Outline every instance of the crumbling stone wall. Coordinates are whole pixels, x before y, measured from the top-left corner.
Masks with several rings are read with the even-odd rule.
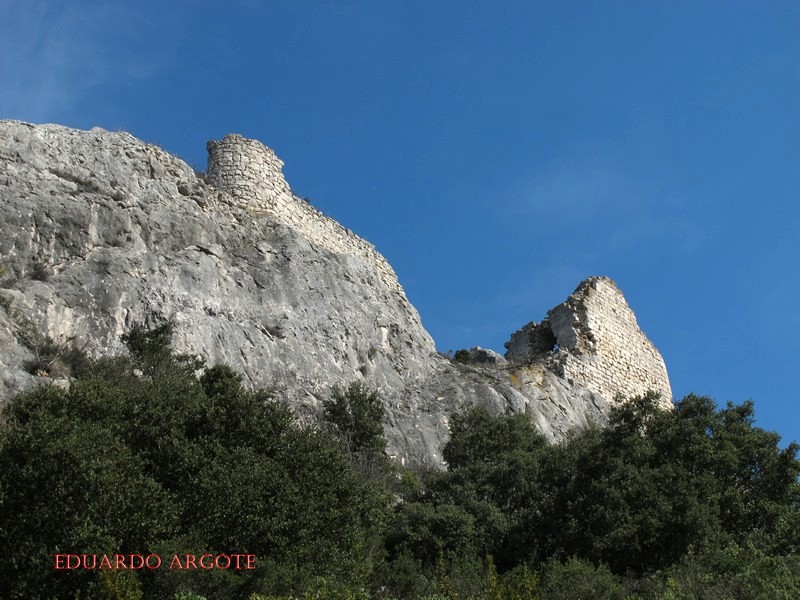
[[[207,175],[208,182],[231,195],[254,216],[269,216],[294,228],[312,242],[334,253],[352,255],[357,257],[374,267],[389,290],[404,295],[395,273],[387,261],[372,245],[293,194],[282,173],[283,163],[272,150],[256,140],[247,139],[237,134],[230,134],[220,141],[210,141],[207,147],[209,153]]]
[[[507,345],[506,360],[519,364],[541,363],[560,376],[580,384],[610,400],[614,400],[619,394],[629,398],[652,390],[660,393],[663,405],[669,406],[672,398],[671,388],[664,361],[657,349],[639,328],[635,316],[616,284],[608,277],[592,277],[582,282],[567,300],[549,311],[546,319],[539,323],[530,323],[512,335]]]

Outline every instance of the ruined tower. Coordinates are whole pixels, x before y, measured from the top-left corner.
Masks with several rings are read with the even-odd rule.
[[[639,328],[635,316],[617,285],[609,277],[591,277],[582,282],[566,301],[550,310],[542,323],[530,323],[513,334],[507,345],[506,359],[517,364],[539,363],[566,379],[577,383],[613,402],[619,395],[628,398],[652,391],[660,393],[662,405],[671,406],[672,392],[664,361],[658,350]]]
[[[312,243],[334,253],[355,256],[374,268],[389,291],[399,293],[405,301],[405,295],[392,268],[374,246],[327,216],[304,200],[294,196],[282,173],[283,163],[272,150],[256,140],[248,139],[238,134],[230,134],[220,141],[208,141],[208,157],[207,180],[216,188],[228,193],[243,208],[255,217],[266,216],[291,227]]]
[[[207,179],[209,183],[239,199],[244,207],[256,211],[275,211],[279,206],[292,200],[291,190],[282,173],[283,163],[272,150],[256,140],[247,139],[237,134],[230,134],[220,141],[209,141],[207,145],[208,157]]]

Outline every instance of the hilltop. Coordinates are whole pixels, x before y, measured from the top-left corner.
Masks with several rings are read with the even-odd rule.
[[[243,374],[246,386],[272,388],[306,421],[317,417],[333,386],[359,381],[378,389],[387,409],[386,433],[390,453],[403,462],[442,464],[441,448],[449,436],[449,415],[468,406],[483,405],[493,414],[525,413],[549,440],[558,440],[571,428],[604,419],[617,399],[657,390],[665,407],[671,404],[671,389],[663,359],[641,330],[619,287],[608,277],[591,277],[580,283],[573,294],[538,323],[530,322],[510,337],[505,357],[475,348],[455,362],[439,353],[388,262],[375,247],[292,193],[276,154],[261,143],[235,134],[210,143],[207,173],[197,173],[183,161],[124,132],[80,131],[61,126],[0,121],[0,300],[0,400],[40,383],[69,384],[69,368],[55,356],[42,357],[45,341],[78,346],[94,355],[123,352],[120,337],[136,323],[175,322],[175,350],[200,356],[209,365],[225,363]]]

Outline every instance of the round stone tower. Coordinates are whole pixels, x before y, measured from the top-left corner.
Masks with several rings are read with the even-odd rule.
[[[207,145],[208,155],[207,177],[209,182],[219,189],[227,192],[242,202],[243,207],[260,211],[275,211],[276,205],[281,198],[291,197],[291,190],[282,173],[283,163],[272,150],[256,140],[248,139],[238,134],[229,134],[220,141],[209,141]]]
[[[209,141],[207,145],[208,153],[207,181],[218,189],[228,194],[253,217],[265,217],[288,226],[314,244],[334,253],[355,256],[374,268],[389,290],[400,294],[405,301],[405,296],[394,272],[384,257],[378,253],[374,247],[305,201],[294,197],[282,173],[283,163],[272,150],[256,140],[247,139],[237,134],[229,134],[220,141]]]

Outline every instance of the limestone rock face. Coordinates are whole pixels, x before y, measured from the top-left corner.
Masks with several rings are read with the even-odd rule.
[[[504,366],[508,363],[503,356],[497,353],[492,350],[479,347],[474,347],[469,350],[469,361],[473,363],[489,365],[494,365],[500,367]]]
[[[281,172],[282,162],[263,144],[234,135],[209,144],[208,177],[198,177],[185,162],[127,134],[0,120],[0,401],[41,382],[68,384],[68,374],[45,365],[33,370],[37,350],[30,331],[61,341],[71,339],[94,354],[123,352],[119,337],[135,323],[155,318],[173,318],[177,326],[174,344],[177,351],[198,354],[210,364],[225,363],[244,374],[247,385],[269,387],[291,403],[303,420],[314,419],[332,386],[360,379],[379,389],[388,409],[386,432],[391,451],[399,460],[441,464],[441,449],[448,436],[448,415],[469,405],[483,404],[496,414],[525,412],[551,440],[590,421],[603,421],[615,391],[624,391],[616,375],[642,377],[641,386],[669,384],[667,378],[649,380],[650,366],[618,371],[603,367],[601,380],[584,363],[625,364],[625,353],[612,348],[641,348],[630,355],[638,357],[648,347],[635,335],[626,343],[632,311],[605,328],[600,307],[609,291],[597,286],[563,318],[550,315],[551,332],[567,350],[570,326],[575,330],[574,357],[540,362],[527,360],[547,346],[532,346],[534,335],[512,337],[507,363],[497,354],[474,350],[470,364],[455,364],[439,354],[387,261],[368,243],[292,194]],[[583,321],[596,338],[583,341]],[[606,348],[605,335],[614,337]]]

